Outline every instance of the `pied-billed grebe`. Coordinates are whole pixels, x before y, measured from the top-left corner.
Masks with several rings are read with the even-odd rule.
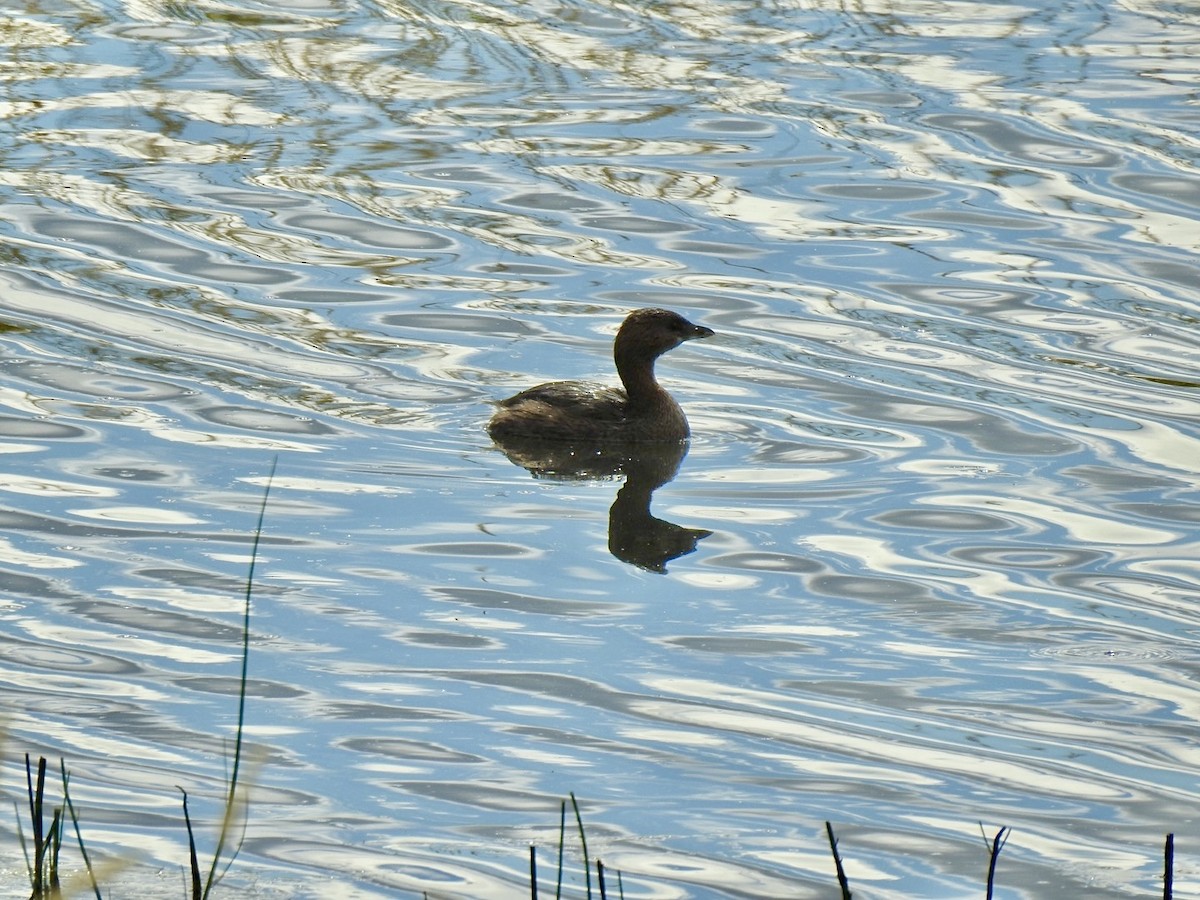
[[[649,441],[684,441],[690,434],[686,418],[678,403],[656,381],[653,367],[657,358],[685,341],[714,335],[713,329],[691,323],[672,311],[649,307],[631,312],[622,324],[614,342],[614,360],[624,390],[585,382],[553,382],[533,387],[503,401],[487,427],[490,435],[499,442],[508,439],[570,441],[581,443]]]

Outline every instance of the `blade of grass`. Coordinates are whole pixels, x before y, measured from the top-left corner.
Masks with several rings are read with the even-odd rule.
[[[102,896],[94,869],[83,840],[76,811],[69,790],[69,774],[65,767],[65,761],[60,757],[60,767],[62,782],[64,802],[71,820],[76,838],[92,890],[97,900],[102,900]]]
[[[995,872],[1000,852],[1006,843],[1008,834],[1012,831],[1007,826],[1003,826],[996,833],[989,846],[989,861],[985,894],[986,900],[992,900],[994,891]],[[986,832],[984,832],[985,845],[987,843]],[[980,822],[981,833],[984,827]]]
[[[828,839],[835,865],[837,877],[843,900],[851,900],[852,895],[839,851],[837,841],[831,823],[827,820],[825,824]]]
[[[265,485],[253,538],[245,589],[242,644],[242,661],[235,743],[224,816],[211,864],[201,895],[201,900],[206,900],[214,887],[235,859],[240,846],[234,852],[219,876],[218,871],[232,828],[238,805],[237,793],[243,753],[250,639],[250,624],[254,575],[270,491],[278,461],[277,457],[273,460]]]
[[[188,839],[190,871],[191,877],[191,895],[194,900],[200,900],[203,892],[202,888],[201,875],[193,828],[189,812],[187,792],[181,787],[177,786],[182,796],[182,807]]]
[[[536,848],[532,844],[529,849],[530,870],[531,896],[532,900],[537,900],[538,890],[537,881]]]
[[[555,896],[556,900],[561,900],[564,862],[565,829],[566,815],[566,801],[560,801],[560,827],[558,851],[558,867],[556,891]]]
[[[59,862],[62,836],[65,823],[62,808],[55,808],[48,837],[47,866],[48,896],[56,898],[61,896],[59,870]]]
[[[1174,833],[1166,834],[1164,850],[1164,873],[1163,877],[1164,887],[1163,896],[1164,900],[1172,900],[1173,892],[1173,869],[1174,847]]]
[[[32,898],[41,898],[44,892],[44,861],[45,853],[43,811],[44,785],[46,761],[44,757],[40,758],[35,788],[31,758],[27,752],[25,756],[27,781],[27,788],[29,796],[31,829],[33,840],[33,860],[31,870]]]
[[[590,859],[587,846],[586,837],[577,800],[573,791],[569,793],[581,841],[584,863],[584,868],[587,900],[591,900],[592,896],[590,866]]]

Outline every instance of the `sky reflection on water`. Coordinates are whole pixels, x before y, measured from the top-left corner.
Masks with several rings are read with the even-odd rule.
[[[90,845],[142,858],[113,888],[146,895],[185,855],[176,784],[215,817],[235,703],[242,582],[266,471],[279,459],[257,573],[249,730],[261,760],[237,890],[260,896],[523,895],[527,845],[555,846],[560,797],[579,795],[592,847],[636,897],[827,896],[835,883],[822,823],[834,822],[855,893],[892,898],[976,893],[985,867],[977,826],[1015,828],[998,873],[1003,897],[1160,896],[1161,835],[1178,834],[1177,893],[1195,882],[1197,431],[1195,58],[1200,35],[1188,4],[704,3],[681,6],[382,3],[320,5],[78,3],[52,15],[32,6],[0,15],[3,220],[0,224],[0,452],[0,666],[9,730],[4,785],[19,791],[21,753],[65,758]],[[659,373],[688,410],[695,438],[673,477],[652,471],[653,495],[628,490],[623,467],[581,481],[514,464],[485,438],[488,402],[543,379],[608,376],[611,335],[628,309],[670,306],[719,332],[702,347],[663,359]],[[0,824],[4,883],[22,883],[11,826]],[[648,528],[670,545],[670,556],[646,552]]]

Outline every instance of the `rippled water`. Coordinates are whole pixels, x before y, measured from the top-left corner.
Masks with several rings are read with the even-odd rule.
[[[20,797],[24,752],[66,759],[88,846],[136,861],[109,882],[129,895],[178,895],[186,844],[176,785],[188,789],[202,840],[210,843],[236,710],[242,592],[258,505],[273,459],[278,461],[258,568],[248,708],[256,784],[245,849],[229,876],[239,896],[492,897],[527,895],[527,846],[555,847],[560,798],[579,795],[590,845],[634,897],[829,897],[836,886],[823,823],[833,822],[856,897],[978,896],[987,861],[979,829],[1014,828],[998,869],[999,897],[1160,896],[1162,835],[1177,833],[1176,892],[1200,890],[1197,436],[1200,32],[1193,3],[697,2],[693,3],[83,2],[51,7],[27,0],[2,13],[0,354],[1,708],[8,720],[3,789]],[[610,337],[627,309],[664,304],[719,332],[664,359],[660,373],[687,408],[696,435],[686,459],[642,460],[622,477],[531,476],[485,438],[488,402],[545,378],[607,376]],[[4,893],[20,894],[24,877],[12,821],[0,823]]]

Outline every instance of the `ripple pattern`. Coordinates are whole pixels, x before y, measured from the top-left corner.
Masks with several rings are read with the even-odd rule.
[[[980,890],[977,822],[1014,827],[1003,887],[1016,896],[1161,896],[1160,835],[1188,827],[1196,809],[1200,404],[1195,72],[1200,26],[1186,3],[736,3],[491,2],[111,3],[54,10],[22,0],[0,15],[0,200],[0,706],[10,749],[63,757],[97,849],[150,862],[120,876],[118,894],[160,896],[159,875],[183,859],[176,785],[188,789],[198,819],[217,819],[236,707],[246,575],[267,473],[277,464],[253,582],[247,734],[261,763],[235,887],[283,896],[525,896],[528,846],[554,847],[561,797],[579,796],[591,848],[639,898],[828,896],[832,883],[821,823],[834,822],[854,889],[881,898],[967,896]],[[549,378],[609,377],[612,333],[629,308],[675,307],[718,333],[661,360],[659,374],[687,409],[695,436],[676,473],[641,496],[633,465],[524,468],[491,447],[482,429],[490,401]],[[691,551],[651,565],[635,538],[683,533]]]

